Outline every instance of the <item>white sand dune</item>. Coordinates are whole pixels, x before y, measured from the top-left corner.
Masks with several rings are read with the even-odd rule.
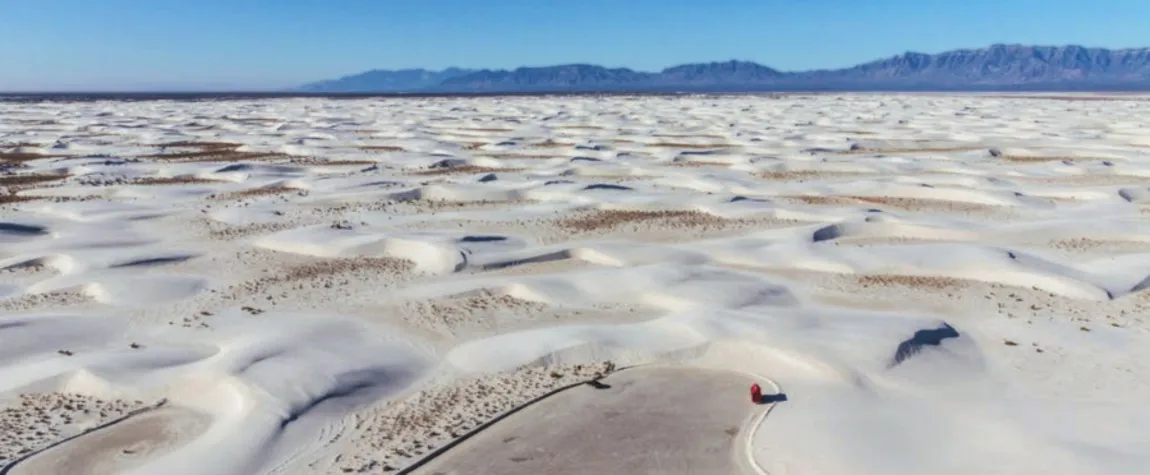
[[[499,422],[425,466],[450,468],[531,448],[499,434],[539,433],[540,457],[485,461],[477,471],[535,470],[535,463],[573,461],[555,472],[691,469],[687,459],[634,458],[614,466],[604,447],[664,450],[695,443],[714,472],[789,474],[1142,474],[1150,458],[1150,244],[1150,173],[1145,102],[1048,100],[968,95],[796,95],[792,96],[560,97],[12,103],[0,127],[0,473],[183,474],[392,473],[408,467],[498,416],[550,391],[593,378],[624,382],[611,393],[582,386],[551,401],[573,417],[626,410],[625,425],[581,421],[580,432],[603,428],[606,439],[552,430],[546,404]],[[684,398],[721,406],[747,400],[743,384],[752,379],[785,392],[787,401],[665,421]],[[709,432],[644,436],[636,427],[706,428],[731,439],[692,443]],[[676,394],[675,373],[705,386],[704,369],[728,375],[712,394],[700,387]],[[658,403],[643,410],[624,409],[630,383]],[[641,381],[644,369],[609,377],[615,367],[652,364],[665,368],[662,377]]]

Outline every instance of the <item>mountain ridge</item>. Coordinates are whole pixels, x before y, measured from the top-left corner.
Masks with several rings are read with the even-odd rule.
[[[419,69],[375,70],[303,86],[298,90],[310,92],[410,92],[416,93],[586,91],[652,92],[680,90],[686,92],[723,92],[807,89],[860,90],[923,89],[970,90],[996,89],[1011,90],[1077,90],[1095,88],[1103,89],[1150,90],[1150,48],[1106,49],[1075,45],[1053,46],[1034,46],[1000,43],[977,49],[958,49],[932,54],[911,51],[843,68],[799,71],[781,71],[755,62],[734,60],[681,64],[650,72],[580,63],[501,69],[473,69],[449,68],[439,71]]]

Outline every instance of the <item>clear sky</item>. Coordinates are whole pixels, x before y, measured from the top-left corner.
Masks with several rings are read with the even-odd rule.
[[[750,60],[785,70],[842,67],[911,50],[930,53],[1000,43],[1101,46],[1114,48],[1150,46],[1150,0],[0,0],[0,91],[273,89],[375,69],[466,67],[506,68],[579,62],[653,70],[680,63],[732,59]]]

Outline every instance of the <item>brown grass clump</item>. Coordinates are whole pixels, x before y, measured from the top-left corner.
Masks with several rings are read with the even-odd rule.
[[[1036,163],[1062,161],[1084,161],[1103,160],[1099,158],[1064,156],[1036,156],[1014,155],[1004,155],[998,158],[1007,161],[1021,163]]]
[[[510,132],[514,129],[506,128],[492,128],[474,127],[476,128],[463,127],[456,130],[464,131],[477,132]]]
[[[932,199],[907,198],[885,197],[874,197],[856,196],[851,197],[865,203],[889,206],[910,211],[920,210],[929,211],[937,210],[942,211],[985,211],[997,208],[989,205]]]
[[[961,285],[961,281],[950,277],[880,274],[878,275],[869,275],[859,276],[857,280],[862,287],[879,286],[897,286],[921,288],[944,289],[951,289]]]
[[[497,374],[454,380],[447,384],[429,384],[391,400],[364,410],[357,417],[362,428],[349,435],[345,442],[358,449],[341,458],[337,466],[343,473],[394,473],[502,414],[560,387],[601,378],[616,369],[610,361],[585,365],[556,365],[523,367]]]
[[[25,162],[43,159],[67,157],[69,155],[53,154],[45,154],[26,152],[4,151],[0,151],[0,162],[5,162],[14,163]]]
[[[22,203],[44,199],[43,197],[33,196],[26,196],[10,193],[5,194],[0,194],[0,205]]]
[[[733,147],[733,145],[724,143],[720,144],[695,144],[671,142],[658,142],[647,144],[650,147],[669,148],[690,149],[720,149]]]
[[[208,196],[209,199],[220,200],[229,200],[258,197],[266,196],[279,195],[290,193],[298,193],[306,191],[300,189],[281,186],[267,186],[226,193],[213,194]]]
[[[438,200],[411,200],[400,202],[406,207],[411,207],[409,211],[414,213],[448,211],[469,210],[496,208],[503,208],[509,206],[536,204],[539,202],[532,200],[498,201],[499,200],[476,200],[460,201]]]
[[[1053,248],[1065,251],[1076,252],[1083,252],[1101,249],[1116,250],[1121,250],[1129,252],[1144,252],[1150,249],[1150,242],[1144,242],[1128,240],[1101,240],[1083,237],[1073,238],[1049,241],[1049,245]]]
[[[462,165],[464,166],[437,168],[417,171],[410,174],[417,176],[435,176],[461,174],[471,174],[501,172],[501,173],[516,172],[525,170],[521,168],[494,168],[471,165]]]
[[[538,313],[547,309],[547,305],[540,303],[521,299],[509,295],[493,293],[487,290],[479,292],[423,301],[408,302],[405,306],[410,314],[431,316],[439,321],[434,324],[442,324],[451,330],[467,325],[482,324],[491,319],[481,314],[498,310],[519,310],[530,313]]]
[[[22,393],[8,401],[0,411],[0,465],[6,472],[17,459],[42,450],[75,434],[77,423],[82,427],[97,426],[145,408],[143,401],[109,400],[77,393],[51,392]],[[74,354],[71,350],[60,349],[56,352],[64,356]]]
[[[869,204],[892,207],[908,211],[933,211],[970,212],[987,211],[997,209],[997,207],[988,205],[932,199],[864,196],[780,196],[780,198],[797,201],[807,204],[820,205],[854,205]]]
[[[394,258],[372,258],[363,257],[359,258],[330,259],[289,268],[276,278],[286,281],[302,280],[348,272],[363,270],[385,271],[391,273],[403,273],[412,271],[415,267],[412,261]]]
[[[680,161],[678,162],[672,162],[668,163],[669,166],[686,167],[702,167],[711,166],[728,167],[732,165],[729,163],[710,161]]]
[[[58,121],[50,119],[10,119],[12,122],[23,125],[61,125]]]
[[[404,152],[407,150],[404,148],[399,146],[387,145],[371,145],[367,146],[358,146],[359,149],[364,151],[385,152]]]
[[[575,144],[571,143],[561,142],[557,142],[549,139],[542,142],[537,143],[528,145],[531,148],[553,148],[574,147]]]
[[[652,137],[667,138],[686,138],[709,139],[726,139],[726,137],[721,135],[701,134],[653,134]]]
[[[542,154],[527,154],[505,153],[486,153],[478,155],[480,156],[499,159],[544,159],[561,158],[563,156]]]
[[[240,144],[225,142],[201,141],[174,141],[154,145],[162,150],[169,148],[191,148],[203,150],[212,149],[230,149],[239,147]]]
[[[722,225],[726,220],[710,214],[698,211],[671,211],[667,210],[653,211],[623,210],[598,210],[583,215],[559,220],[559,226],[572,231],[589,232],[613,228],[624,224],[655,221],[665,221],[676,227],[698,227]]]
[[[233,143],[221,142],[179,141],[156,145],[161,149],[161,153],[143,155],[141,158],[198,162],[237,161],[284,158],[289,158],[285,154],[273,152],[241,152],[236,150],[243,145]],[[167,152],[167,148],[194,149],[190,151],[174,152]]]
[[[313,166],[367,166],[376,165],[380,162],[369,160],[321,160],[313,158],[297,158],[289,160],[289,163],[300,165]]]
[[[912,148],[862,148],[851,150],[844,150],[834,151],[833,153],[848,155],[869,154],[895,154],[918,153],[944,153],[961,152],[977,150],[985,150],[987,147],[963,146],[953,146],[949,147],[934,147]]]
[[[801,195],[796,195],[792,196],[778,196],[783,199],[813,205],[856,205],[860,203],[851,197],[845,196],[823,196]]]
[[[132,184],[139,185],[167,185],[190,184],[201,184],[222,183],[221,181],[194,177],[145,177],[133,181]]]
[[[464,142],[462,143],[456,143],[464,150],[475,150],[479,148],[490,144],[487,142]]]
[[[829,173],[812,170],[800,170],[796,171],[770,172],[762,172],[754,174],[756,177],[765,179],[782,181],[801,180],[820,178],[826,177]]]
[[[220,240],[230,240],[248,237],[255,235],[272,233],[292,228],[292,225],[285,223],[257,223],[247,225],[237,226],[218,224],[208,224],[209,229],[208,236],[213,239]],[[218,223],[213,221],[209,221],[209,223]]]
[[[1082,237],[1079,238],[1074,238],[1051,241],[1050,246],[1059,249],[1070,250],[1093,249],[1104,245],[1108,242]]]
[[[60,174],[26,174],[22,175],[8,175],[0,176],[0,186],[27,186],[66,179],[70,175]]]
[[[415,267],[413,262],[405,259],[356,257],[358,258],[345,258],[325,259],[310,263],[297,265],[276,270],[274,274],[258,278],[236,285],[233,289],[232,295],[261,295],[268,291],[269,286],[296,282],[314,280],[321,280],[343,274],[370,272],[371,275],[399,275],[411,272]],[[327,285],[334,285],[329,281]]]
[[[1082,175],[1052,176],[1030,177],[1011,177],[1012,180],[1058,184],[1083,186],[1098,185],[1129,185],[1150,183],[1150,177],[1132,175],[1110,174],[1084,174]]]
[[[551,128],[554,129],[580,130],[603,130],[604,127],[592,125],[585,125],[573,124],[571,125],[558,125]]]
[[[232,117],[224,116],[223,119],[228,120],[235,122],[245,123],[266,124],[271,124],[283,122],[282,119],[269,118],[257,117]]]
[[[0,301],[0,310],[8,312],[16,312],[47,307],[60,307],[86,304],[92,300],[89,296],[77,291],[64,291],[58,290],[49,292],[32,294],[25,294],[21,296]]]

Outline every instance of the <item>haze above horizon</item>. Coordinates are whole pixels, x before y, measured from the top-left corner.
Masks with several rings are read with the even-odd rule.
[[[676,1],[672,0],[570,0],[543,2],[507,0],[429,0],[420,2],[347,0],[335,4],[314,0],[181,1],[177,0],[10,0],[0,5],[0,54],[7,59],[0,80],[0,91],[129,91],[274,90],[374,69],[508,68],[579,63],[653,71],[677,64],[735,59],[753,61],[786,71],[848,66],[909,51],[930,53],[1002,43],[1038,45],[1078,44],[1095,47],[1120,48],[1150,46],[1150,35],[1144,26],[1150,15],[1150,2],[1139,0],[1103,0],[1091,2],[1064,0],[971,0],[963,3],[914,0],[759,0]]]

